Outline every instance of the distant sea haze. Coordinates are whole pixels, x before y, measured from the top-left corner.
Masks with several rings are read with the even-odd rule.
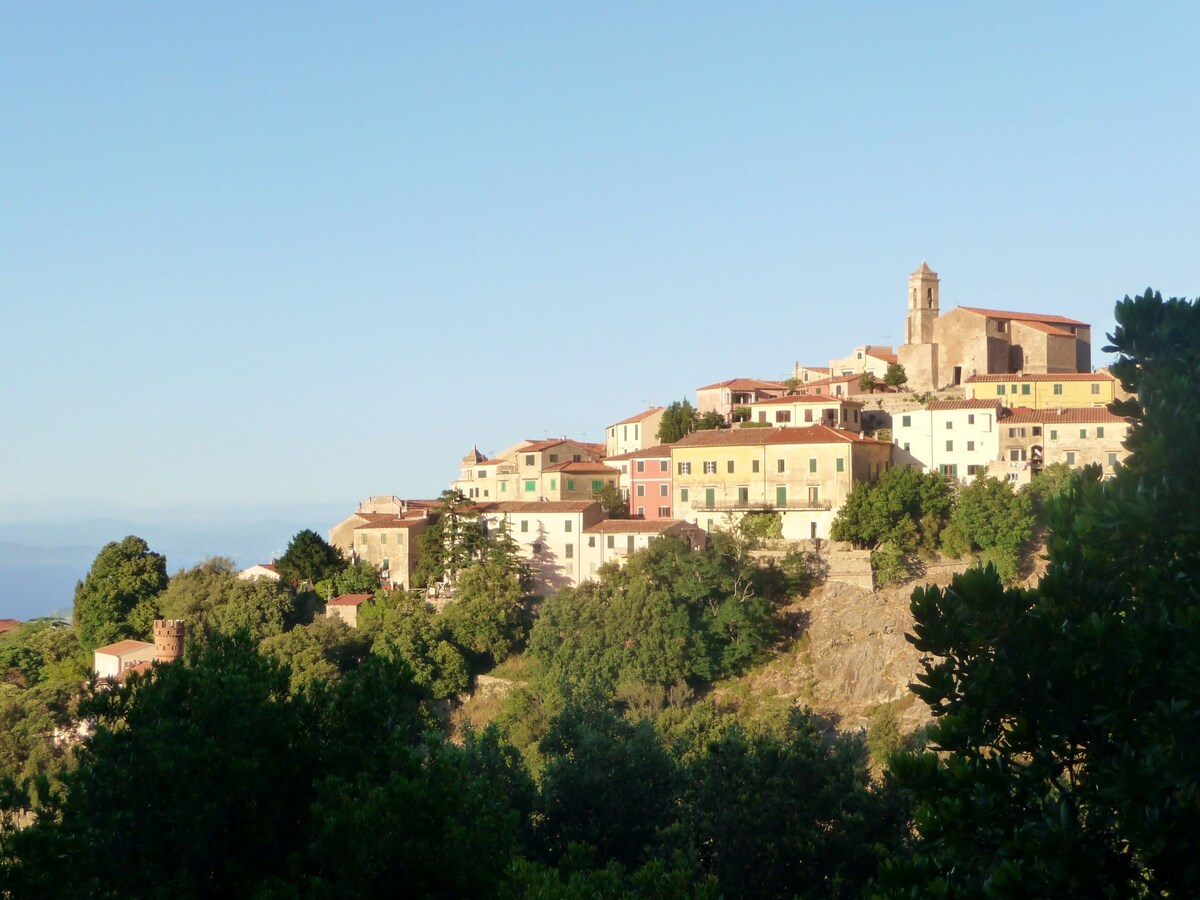
[[[152,550],[165,555],[170,575],[212,556],[230,556],[240,568],[279,557],[295,533],[308,527],[322,534],[356,507],[349,501],[345,510],[322,508],[283,520],[248,522],[235,516],[210,515],[207,521],[170,522],[114,519],[67,522],[0,522],[0,618],[26,619],[55,614],[69,616],[76,583],[84,578],[102,546],[131,534],[144,538]]]

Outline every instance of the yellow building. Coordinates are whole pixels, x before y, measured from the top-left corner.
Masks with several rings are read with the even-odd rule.
[[[544,469],[540,476],[540,491],[539,500],[555,501],[576,500],[594,500],[596,493],[607,486],[619,491],[621,473],[620,469],[600,462],[572,462],[554,464]]]
[[[675,516],[710,530],[733,526],[745,515],[758,512],[779,512],[785,539],[828,538],[833,518],[856,482],[874,480],[891,465],[892,444],[848,431],[816,425],[805,428],[738,429],[694,432],[671,446]]]
[[[1106,406],[1118,396],[1119,386],[1115,378],[1104,368],[1093,373],[1066,373],[1010,375],[972,375],[964,381],[971,399],[997,400],[1009,408],[1025,407],[1038,410],[1045,409]]]
[[[863,402],[835,396],[790,394],[784,396],[756,401],[749,405],[751,422],[779,427],[802,427],[814,424],[820,424],[855,432],[862,432],[861,417]]]

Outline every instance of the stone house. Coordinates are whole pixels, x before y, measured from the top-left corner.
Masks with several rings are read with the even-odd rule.
[[[489,459],[474,448],[460,460],[460,477],[450,484],[451,489],[460,491],[468,500],[487,501],[516,496],[518,469],[515,463],[507,459],[499,458]]]
[[[891,347],[864,345],[855,348],[847,358],[831,360],[829,368],[831,376],[869,373],[881,380],[886,376],[889,365],[898,361],[898,357]]]
[[[1118,463],[1124,464],[1130,454],[1124,445],[1133,421],[1096,407],[1033,410],[1027,409],[1014,410],[1000,421],[1000,454],[1002,459],[995,474],[1019,486],[1027,483],[1046,466],[1062,462],[1076,469],[1091,464],[1099,464],[1103,477],[1111,477]]]
[[[366,604],[373,601],[375,595],[368,593],[343,594],[326,602],[326,618],[338,618],[351,628],[357,628],[360,609]]]
[[[436,501],[405,501],[393,497],[378,503],[379,498],[370,498],[359,505],[360,509],[329,530],[329,543],[340,550],[351,561],[367,561],[380,572],[381,583],[385,586],[411,589],[413,572],[420,554],[419,539],[433,522],[434,509],[439,505]]]

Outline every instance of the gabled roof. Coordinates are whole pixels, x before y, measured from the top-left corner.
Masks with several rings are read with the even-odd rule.
[[[606,458],[606,462],[640,459],[663,458],[670,458],[670,453],[671,445],[667,444],[661,444],[631,452]]]
[[[354,593],[342,595],[327,601],[327,606],[358,606],[372,599],[374,595],[370,593]]]
[[[789,394],[783,396],[753,401],[750,406],[775,405],[786,405],[794,403],[829,405],[863,406],[862,402],[848,397],[825,394],[818,395],[814,394]]]
[[[1011,414],[999,420],[999,425],[1032,423],[1050,425],[1093,424],[1123,423],[1131,425],[1133,420],[1116,415],[1102,407],[1073,407],[1071,408],[1034,410],[1023,408],[1013,410]]]
[[[665,409],[665,407],[659,406],[653,406],[642,412],[629,417],[620,421],[608,427],[614,427],[629,424],[639,423]]]
[[[736,391],[755,390],[776,390],[785,389],[785,385],[781,382],[747,378],[737,378],[704,386],[696,389],[698,391],[725,388]]]
[[[599,508],[600,504],[594,501],[499,501],[495,502],[479,504],[478,509],[480,513],[528,513],[532,514],[551,513],[581,513],[594,506]]]
[[[964,383],[996,383],[1049,382],[1066,382],[1115,381],[1115,377],[1104,368],[1093,373],[1059,373],[1055,374],[1041,373],[1030,373],[1021,375],[1013,374],[997,374],[973,375],[965,379]]]
[[[886,445],[890,443],[862,436],[856,433],[821,425],[797,428],[761,428],[699,431],[686,436],[672,446],[681,449],[724,446],[786,445],[801,445],[835,443]]]
[[[153,650],[155,646],[152,642],[148,642],[128,639],[98,648],[93,652],[109,655],[123,655],[130,652],[141,650]]]
[[[429,520],[424,517],[409,517],[393,514],[372,514],[358,513],[359,517],[365,520],[364,524],[356,526],[353,530],[386,529],[407,529],[419,524],[428,524]]]
[[[542,472],[557,472],[562,473],[620,475],[619,469],[604,464],[600,462],[570,461],[545,467]]]
[[[956,308],[972,313],[995,319],[1003,319],[1027,322],[1038,322],[1052,325],[1057,324],[1088,326],[1088,323],[1056,315],[1007,311],[963,306]]]
[[[927,404],[924,409],[931,411],[942,411],[972,409],[990,409],[995,410],[1003,406],[1002,401],[990,399],[975,399],[973,400],[956,400],[934,401]]]
[[[614,534],[618,533],[633,534],[660,534],[681,524],[680,520],[663,519],[657,520],[627,519],[606,519],[584,529],[584,533],[593,534]]]

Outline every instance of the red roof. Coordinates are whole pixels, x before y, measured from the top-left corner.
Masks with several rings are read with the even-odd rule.
[[[865,354],[889,363],[893,363],[898,362],[898,358],[891,347],[867,345],[864,349]]]
[[[428,524],[429,520],[424,517],[406,517],[399,515],[387,513],[357,513],[359,517],[365,520],[364,524],[356,526],[354,530],[375,529],[407,529],[419,524]]]
[[[957,400],[933,401],[926,405],[925,410],[938,411],[970,409],[996,409],[1002,406],[1001,401],[989,399],[976,399],[972,400]]]
[[[627,519],[607,519],[583,529],[585,533],[613,534],[618,533],[639,533],[660,534],[680,524],[680,520],[661,519],[657,520]]]
[[[797,428],[764,428],[717,430],[695,432],[683,438],[673,446],[677,448],[711,447],[720,446],[793,445],[840,443],[886,445],[890,443],[860,436],[856,433],[821,425]]]
[[[1054,425],[1123,423],[1132,424],[1132,420],[1114,414],[1102,407],[1076,407],[1072,408],[1033,410],[1023,408],[1015,410],[1009,415],[999,421],[999,425],[1028,423]]]
[[[751,405],[755,406],[764,405],[784,405],[792,403],[829,404],[862,406],[863,402],[845,397],[827,394],[818,395],[812,394],[789,394],[784,396],[754,401]]]
[[[698,391],[725,388],[736,391],[755,390],[772,390],[785,389],[785,385],[781,382],[747,378],[737,378],[704,386],[696,389]]]
[[[665,409],[661,406],[651,407],[644,411],[622,420],[609,427],[615,427],[621,425],[638,423]]]
[[[1088,323],[1056,315],[1007,311],[973,307],[959,306],[958,309],[996,319],[1004,319],[1028,322],[1039,322],[1049,324],[1061,324],[1083,326],[1088,326]]]
[[[529,513],[574,513],[583,512],[594,506],[600,507],[595,501],[499,501],[480,504],[478,508],[480,512]]]
[[[0,619],[0,634],[2,634],[17,628],[21,623],[18,619],[6,618],[4,619]]]
[[[1115,381],[1114,377],[1106,370],[1100,370],[1092,373],[1056,373],[999,374],[973,375],[967,378],[964,383],[1054,382],[1083,381]]]
[[[375,595],[368,593],[355,593],[342,595],[328,601],[326,606],[358,606],[372,599]]]
[[[621,460],[625,460],[659,458],[670,458],[670,453],[671,445],[665,444],[661,444],[651,447],[645,448],[641,450],[633,451],[623,454],[606,458],[606,462],[610,462]]]
[[[543,472],[561,472],[566,473],[618,475],[620,470],[599,462],[571,461],[544,467]]]

